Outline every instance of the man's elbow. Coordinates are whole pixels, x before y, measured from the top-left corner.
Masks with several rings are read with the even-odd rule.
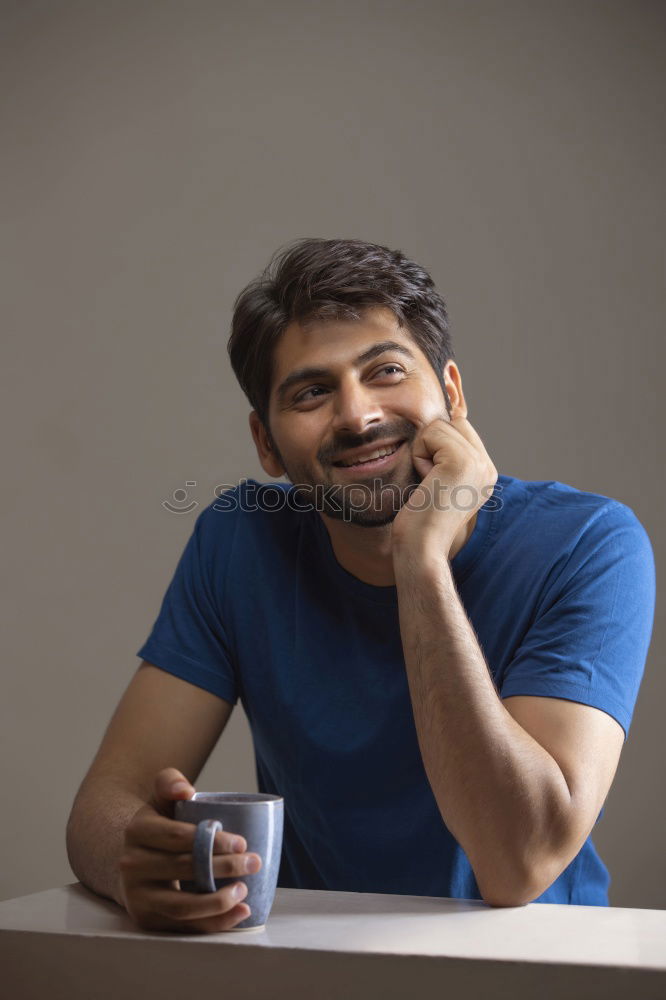
[[[526,905],[537,897],[530,894],[525,899],[525,894],[507,893],[494,893],[482,892],[481,894],[484,902],[488,905],[494,907],[516,907]]]
[[[495,907],[512,907],[523,906],[537,899],[552,883],[551,872],[539,871],[540,872],[518,873],[500,880],[496,878],[485,882],[477,881],[482,899],[489,905]]]

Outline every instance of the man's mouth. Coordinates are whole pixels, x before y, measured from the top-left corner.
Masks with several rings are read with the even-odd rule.
[[[350,470],[356,470],[363,469],[368,471],[372,471],[376,468],[378,469],[390,464],[393,457],[400,449],[406,441],[402,440],[394,444],[381,447],[373,450],[365,460],[338,461],[333,463],[334,467]]]

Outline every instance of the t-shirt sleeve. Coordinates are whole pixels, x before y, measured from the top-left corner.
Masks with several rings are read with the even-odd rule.
[[[162,602],[159,614],[145,643],[137,652],[137,656],[234,704],[238,699],[238,690],[229,640],[220,611],[222,605],[227,561],[221,549],[228,549],[227,539],[219,540],[219,531],[225,522],[210,506],[200,513],[182,554]]]
[[[656,593],[654,556],[647,532],[631,509],[618,501],[614,501],[585,526],[570,554],[555,573],[540,602],[534,622],[505,671],[499,696],[532,695],[560,698],[593,706],[612,716],[623,728],[626,741],[643,674],[653,626]]]

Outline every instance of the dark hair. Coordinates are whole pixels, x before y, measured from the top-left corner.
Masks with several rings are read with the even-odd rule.
[[[389,307],[397,318],[400,327],[405,326],[433,367],[443,390],[447,411],[451,412],[442,372],[447,361],[454,357],[445,302],[436,290],[432,279],[426,270],[397,250],[356,239],[304,238],[275,252],[265,270],[241,291],[234,303],[231,333],[227,347],[232,367],[240,385],[270,436],[268,417],[275,345],[288,325],[295,320],[305,327],[329,319],[361,320],[363,309],[375,306]]]

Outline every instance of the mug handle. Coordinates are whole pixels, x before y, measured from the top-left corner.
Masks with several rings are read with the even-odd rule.
[[[193,857],[195,892],[202,893],[211,893],[217,891],[213,875],[212,866],[213,844],[216,831],[224,829],[221,821],[216,819],[204,819],[197,824],[192,853]]]

